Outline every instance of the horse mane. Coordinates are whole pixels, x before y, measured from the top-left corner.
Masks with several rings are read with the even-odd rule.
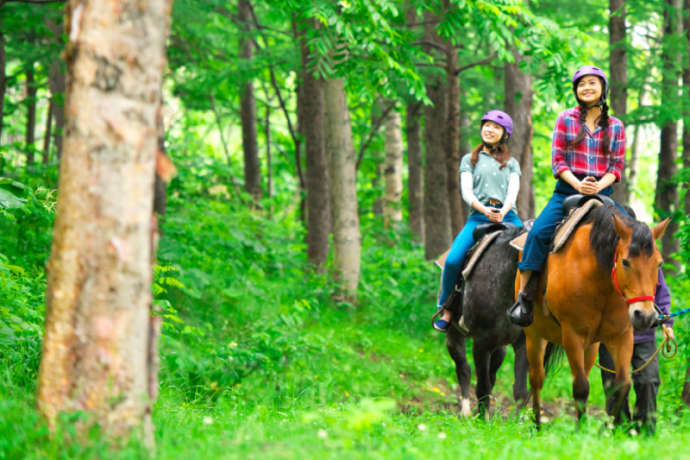
[[[609,272],[613,266],[613,260],[619,237],[615,230],[613,216],[614,214],[628,226],[632,228],[631,242],[628,249],[630,257],[635,257],[643,253],[649,257],[654,251],[654,240],[651,231],[647,225],[624,214],[615,206],[605,205],[593,209],[583,223],[592,223],[592,228],[590,234],[590,243],[594,252],[598,265]]]

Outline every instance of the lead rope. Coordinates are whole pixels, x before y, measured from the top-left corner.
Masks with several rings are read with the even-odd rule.
[[[643,365],[636,369],[631,372],[634,374],[640,372],[650,364],[661,351],[663,357],[670,359],[674,357],[677,353],[677,343],[675,339],[669,339],[665,334],[662,342],[651,357]],[[610,369],[603,366],[595,362],[595,366],[601,369],[610,373],[616,373],[615,370]],[[665,325],[661,326],[665,329],[668,327]]]

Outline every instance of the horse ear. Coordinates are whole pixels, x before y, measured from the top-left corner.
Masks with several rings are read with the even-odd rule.
[[[632,234],[632,229],[626,225],[623,221],[614,214],[613,216],[615,231],[619,236],[621,240],[625,241],[630,239]]]
[[[652,229],[652,233],[654,240],[656,240],[660,238],[664,233],[670,221],[670,217],[664,220],[658,224]]]

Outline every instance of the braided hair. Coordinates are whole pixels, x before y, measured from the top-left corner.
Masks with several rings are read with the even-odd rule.
[[[610,153],[610,142],[609,123],[608,106],[605,95],[603,92],[604,84],[603,80],[599,76],[602,86],[602,95],[599,104],[601,111],[598,121],[598,126],[601,127],[604,132],[603,137],[603,152],[604,156],[608,156]],[[588,108],[583,102],[578,99],[578,102],[580,111],[578,120],[580,125],[580,128],[575,138],[566,144],[567,148],[571,148],[579,144],[584,140],[585,134],[586,117]]]

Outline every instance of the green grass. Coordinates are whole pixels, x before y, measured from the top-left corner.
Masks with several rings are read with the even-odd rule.
[[[687,328],[679,321],[680,354],[672,361],[663,361],[657,434],[653,439],[610,430],[601,415],[588,416],[579,427],[563,407],[570,407],[570,374],[565,363],[548,377],[542,399],[556,407],[561,414],[536,433],[527,410],[502,407],[488,421],[459,417],[454,409],[455,373],[442,336],[430,329],[428,318],[433,313],[439,270],[423,259],[423,252],[403,229],[381,231],[379,222],[364,221],[363,269],[359,307],[331,301],[328,277],[310,272],[304,259],[303,231],[290,215],[268,219],[239,205],[189,196],[172,200],[161,243],[155,289],[158,302],[165,310],[161,351],[160,394],[153,413],[157,449],[154,457],[164,459],[219,458],[295,459],[550,458],[585,458],[622,459],[644,457],[685,458],[690,438],[690,417],[687,410],[676,414],[687,358]],[[84,439],[74,434],[73,415],[60,421],[58,434],[51,437],[35,408],[35,382],[40,353],[40,326],[43,279],[0,270],[9,281],[0,287],[3,296],[29,291],[20,318],[30,326],[6,336],[0,347],[0,458],[142,458],[147,454],[136,440],[118,450],[111,449],[96,429]],[[495,391],[502,396],[511,395],[513,357],[509,351]],[[597,369],[591,375],[590,414],[601,414],[603,398]],[[685,296],[682,284],[677,291]]]

